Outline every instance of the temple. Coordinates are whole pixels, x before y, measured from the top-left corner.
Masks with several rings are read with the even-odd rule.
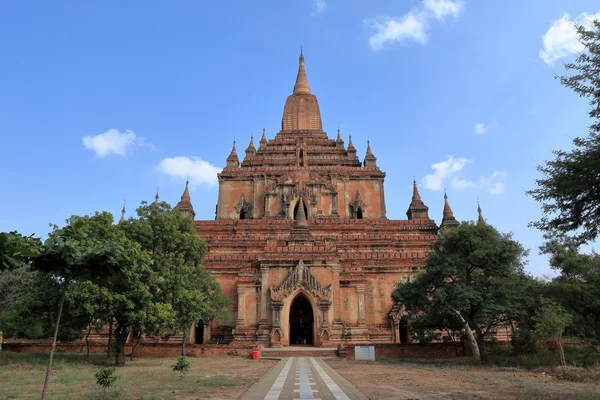
[[[317,97],[312,93],[306,73],[304,57],[301,53],[293,93],[285,100],[280,131],[270,140],[264,130],[257,149],[252,137],[242,160],[238,157],[235,141],[222,172],[218,175],[219,187],[215,220],[195,220],[195,231],[208,244],[209,252],[203,261],[203,267],[212,272],[233,305],[226,320],[200,321],[191,333],[192,343],[227,343],[252,346],[262,344],[268,348],[301,344],[324,347],[356,343],[400,343],[410,340],[399,309],[394,308],[391,294],[397,282],[423,267],[429,251],[440,230],[457,225],[446,195],[442,224],[439,228],[430,218],[415,181],[406,220],[387,220],[384,190],[385,173],[377,166],[377,160],[368,142],[365,157],[360,160],[350,137],[347,147],[338,130],[336,139],[331,139],[324,131]],[[195,217],[187,184],[177,208],[189,218]]]

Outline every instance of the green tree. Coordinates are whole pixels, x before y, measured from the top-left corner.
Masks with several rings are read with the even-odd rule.
[[[557,345],[559,352],[561,365],[564,369],[566,365],[565,357],[562,342],[562,336],[566,327],[573,323],[573,317],[559,304],[553,301],[544,298],[540,309],[534,318],[536,332],[539,338],[553,340]]]
[[[568,151],[560,150],[554,151],[555,159],[537,167],[544,177],[536,181],[538,188],[526,192],[542,204],[542,219],[530,224],[552,236],[570,234],[578,244],[594,240],[598,236],[600,225],[600,146],[600,75],[600,21],[595,20],[589,30],[582,26],[578,26],[578,36],[585,49],[574,62],[565,65],[567,71],[574,71],[573,75],[560,76],[561,83],[579,95],[589,100],[590,108],[589,114],[592,120],[587,137],[579,137],[573,140],[574,148]]]
[[[207,251],[205,243],[197,237],[191,219],[187,218],[164,202],[148,204],[144,202],[137,210],[138,218],[128,220],[120,225],[129,238],[139,243],[142,248],[150,254],[154,271],[160,276],[156,293],[160,301],[170,305],[174,313],[171,329],[182,334],[182,356],[185,356],[185,345],[189,329],[201,319],[208,320],[220,317],[223,309],[229,304],[228,299],[221,294],[220,287],[211,274],[200,266],[203,257]]]
[[[125,265],[136,262],[136,256],[140,254],[139,247],[134,243],[128,240],[113,224],[113,218],[110,213],[104,212],[89,216],[74,216],[67,220],[67,225],[61,228],[55,225],[53,230],[44,244],[42,253],[33,259],[33,267],[55,279],[61,286],[61,292],[55,324],[53,337],[42,395],[42,399],[46,398],[49,381],[51,374],[53,358],[67,289],[71,283],[87,280],[94,281],[100,280],[115,274]]]
[[[550,266],[560,274],[547,285],[546,296],[560,303],[573,318],[573,323],[568,327],[569,335],[589,340],[596,345],[600,344],[600,293],[600,254],[593,251],[588,254],[582,253],[575,241],[567,238],[558,239],[554,238],[546,243],[541,249],[543,253],[550,255]]]
[[[18,268],[29,262],[34,257],[38,255],[41,251],[41,241],[37,238],[33,238],[33,235],[28,237],[22,235],[15,231],[10,232],[0,232],[0,271]]]
[[[463,222],[457,227],[441,234],[427,261],[425,270],[417,274],[413,279],[399,283],[392,295],[394,302],[404,307],[409,316],[416,319],[420,325],[430,323],[431,329],[454,329],[458,325],[464,330],[475,360],[487,361],[485,338],[487,334],[494,331],[497,326],[513,319],[526,294],[522,289],[530,279],[523,271],[523,258],[527,253],[520,244],[512,239],[510,235],[501,233],[491,226],[485,224],[475,225],[470,222]]]
[[[109,322],[113,317],[113,302],[114,304],[113,294],[106,288],[96,284],[88,280],[72,284],[67,291],[66,297],[69,303],[69,309],[72,314],[81,318],[86,321],[87,331],[85,335],[86,349],[86,355],[89,356],[89,336],[92,329],[99,330]]]

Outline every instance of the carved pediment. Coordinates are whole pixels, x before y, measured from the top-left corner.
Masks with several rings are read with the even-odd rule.
[[[271,287],[270,290],[272,300],[277,301],[283,300],[298,288],[302,288],[306,290],[318,299],[328,300],[329,299],[331,288],[331,284],[323,288],[317,280],[312,274],[309,268],[300,260],[297,266],[292,269],[284,281],[277,287]]]
[[[244,211],[245,218],[249,218],[252,214],[252,203],[245,200],[245,197],[243,193],[242,193],[239,200],[234,207],[234,209],[235,213],[239,216],[242,210]]]

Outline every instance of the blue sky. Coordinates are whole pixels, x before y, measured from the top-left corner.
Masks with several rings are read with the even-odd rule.
[[[192,200],[199,219],[213,219],[217,195],[216,172],[224,166],[234,138],[242,155],[251,135],[259,137],[264,126],[270,139],[279,131],[284,101],[293,89],[300,46],[304,48],[307,72],[313,93],[318,96],[325,130],[334,138],[338,125],[346,141],[350,133],[362,159],[368,138],[381,168],[385,171],[388,218],[403,219],[410,200],[412,179],[415,175],[431,217],[440,223],[445,189],[458,220],[475,220],[478,197],[486,220],[532,249],[527,269],[536,275],[550,274],[546,259],[536,253],[543,237],[526,223],[539,217],[541,207],[524,193],[535,186],[536,164],[552,157],[551,150],[571,147],[571,139],[587,133],[588,105],[553,78],[578,49],[571,25],[600,11],[597,1],[577,0],[514,1],[438,0],[298,0],[294,1],[212,2],[73,1],[3,2],[0,6],[0,155],[3,164],[0,182],[0,231],[12,230],[46,236],[49,222],[61,224],[67,216],[106,210],[118,215],[126,198],[129,216],[141,200],[152,200],[159,185],[161,199],[176,204],[188,175],[192,182]]]

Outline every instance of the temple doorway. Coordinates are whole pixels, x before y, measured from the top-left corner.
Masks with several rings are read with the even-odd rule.
[[[299,295],[294,299],[290,309],[289,319],[290,323],[290,336],[289,345],[313,345],[313,333],[314,317],[312,307],[308,299],[304,295]]]
[[[200,320],[197,324],[195,330],[195,344],[203,344],[204,340],[204,325],[203,320]]]

